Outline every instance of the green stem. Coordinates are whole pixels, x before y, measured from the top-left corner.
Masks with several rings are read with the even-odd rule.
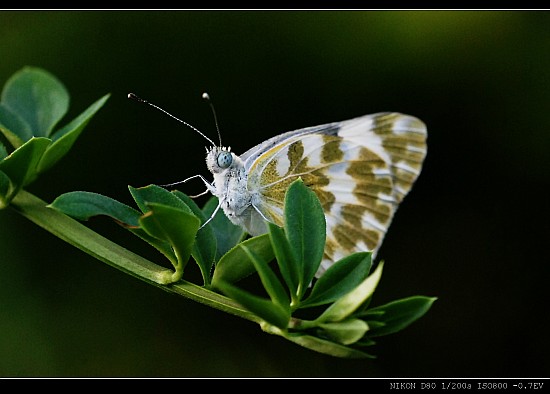
[[[193,300],[257,323],[262,322],[259,318],[245,310],[229,298],[189,282],[183,280],[176,283],[169,283],[174,272],[151,262],[111,241],[98,234],[75,220],[62,213],[48,207],[45,202],[22,189],[12,201],[12,208],[22,215],[59,238],[80,249],[88,254],[109,265],[168,292],[184,296]]]

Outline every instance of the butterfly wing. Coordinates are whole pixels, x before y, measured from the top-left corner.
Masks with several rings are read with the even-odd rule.
[[[390,224],[398,205],[409,191],[420,173],[427,149],[426,144],[427,133],[424,123],[414,117],[397,113],[378,113],[340,122],[297,130],[274,137],[253,148],[241,156],[248,174],[248,188],[252,195],[252,203],[262,217],[283,226],[284,197],[289,185],[299,177],[317,194],[323,207],[327,225],[327,241],[324,258],[317,276],[321,275],[328,267],[341,258],[358,251],[377,251]]]

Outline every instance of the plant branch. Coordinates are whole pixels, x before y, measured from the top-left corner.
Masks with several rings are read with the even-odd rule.
[[[25,190],[21,190],[12,201],[11,207],[25,217],[59,238],[80,249],[99,260],[104,262],[111,266],[168,292],[184,296],[193,300],[257,323],[261,320],[241,307],[229,298],[189,282],[183,280],[176,283],[170,283],[173,271],[155,264],[107,239],[75,220],[53,209],[48,208],[45,202]]]

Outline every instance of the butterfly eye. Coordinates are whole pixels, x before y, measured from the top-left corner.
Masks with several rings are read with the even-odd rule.
[[[220,168],[224,169],[229,167],[232,163],[232,155],[230,152],[224,151],[222,153],[221,151],[217,158],[217,163]]]

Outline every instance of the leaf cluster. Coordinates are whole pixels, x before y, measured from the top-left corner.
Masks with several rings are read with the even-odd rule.
[[[152,246],[168,260],[174,270],[159,270],[160,274],[151,277],[156,285],[168,287],[186,283],[185,269],[190,261],[196,262],[202,276],[202,287],[201,297],[210,298],[210,305],[235,303],[251,314],[265,332],[281,336],[295,343],[319,352],[339,357],[357,358],[374,357],[363,349],[375,343],[374,338],[398,332],[425,314],[436,299],[432,297],[414,296],[371,308],[370,304],[384,268],[383,261],[374,266],[371,252],[354,253],[341,259],[330,267],[317,279],[326,244],[326,225],[323,211],[318,197],[299,179],[291,184],[285,195],[284,224],[282,228],[270,223],[266,234],[249,238],[241,228],[232,224],[218,208],[218,200],[213,196],[202,209],[190,197],[179,191],[170,191],[155,185],[138,188],[128,186],[137,208],[124,204],[107,196],[85,191],[74,191],[59,196],[48,207],[64,218],[85,221],[97,216],[106,216]],[[65,88],[54,76],[39,68],[25,67],[8,80],[2,92],[0,107],[0,130],[9,147],[0,143],[0,209],[17,202],[16,195],[25,193],[22,189],[54,164],[68,152],[86,125],[110,96],[105,95],[64,126],[55,128],[68,110],[69,96]],[[94,256],[93,246],[78,246],[91,233],[83,232],[72,243]],[[245,278],[255,278],[262,291],[252,291],[243,285]],[[55,234],[67,240],[68,227],[60,226]],[[117,256],[128,255],[121,253],[110,258],[111,265],[123,267]],[[37,223],[49,222],[43,210],[37,208],[34,214],[43,216]],[[139,268],[147,271],[150,262]],[[71,223],[72,230],[79,228]]]
[[[0,209],[6,207],[21,188],[29,184],[60,160],[71,148],[76,140],[90,120],[109,98],[109,94],[105,95],[92,104],[79,115],[61,128],[56,127],[69,109],[69,95],[63,84],[55,77],[43,69],[32,67],[25,67],[13,75],[5,84],[0,97],[0,130],[8,147],[0,141]]]
[[[191,198],[178,191],[170,191],[155,185],[139,188],[129,188],[139,210],[135,209],[103,195],[79,191],[62,194],[49,206],[79,220],[88,220],[94,216],[102,215],[110,217],[161,252],[174,266],[174,274],[163,278],[163,284],[175,283],[183,278],[184,270],[189,261],[194,261],[200,268],[204,287],[221,292],[261,319],[261,326],[264,331],[281,336],[298,344],[320,352],[342,357],[373,357],[361,348],[375,344],[373,338],[399,331],[423,315],[429,308],[435,299],[421,296],[412,297],[369,309],[370,302],[381,277],[384,263],[380,262],[373,271],[371,252],[362,252],[349,255],[332,265],[319,279],[314,278],[323,257],[326,233],[324,215],[318,197],[298,179],[288,189],[285,199],[285,228],[269,224],[269,233],[246,239],[242,229],[234,225],[219,211],[207,225],[203,226],[218,205],[215,196],[201,210]],[[257,276],[267,297],[244,289],[238,282],[253,274]],[[312,309],[319,314],[313,319],[305,319],[301,316],[304,309]]]

